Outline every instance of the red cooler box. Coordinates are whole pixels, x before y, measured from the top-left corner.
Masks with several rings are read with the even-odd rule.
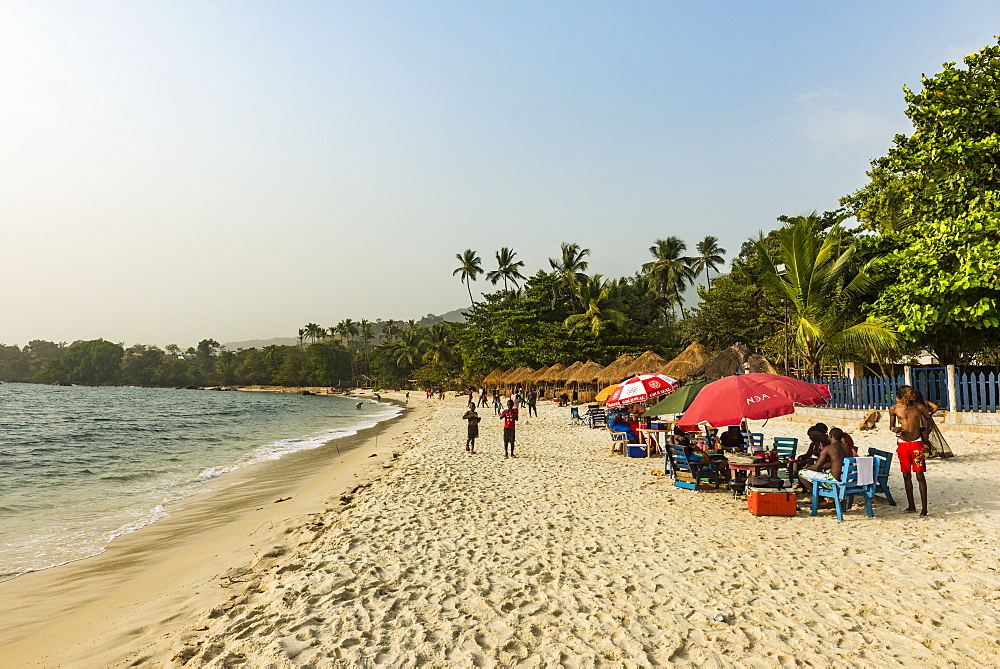
[[[747,495],[749,512],[758,516],[796,516],[796,495],[792,492],[763,492],[752,490]]]

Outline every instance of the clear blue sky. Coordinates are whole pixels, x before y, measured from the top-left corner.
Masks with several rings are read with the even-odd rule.
[[[0,205],[4,259],[0,266],[0,343],[23,344],[33,338],[67,341],[103,337],[114,341],[190,345],[207,336],[223,341],[293,335],[308,321],[331,325],[344,318],[414,318],[467,305],[468,295],[453,273],[456,253],[475,248],[489,267],[496,249],[510,245],[533,273],[568,240],[592,249],[592,271],[618,277],[638,270],[655,239],[677,234],[690,244],[714,234],[733,255],[745,239],[775,225],[775,216],[835,208],[840,197],[863,185],[870,160],[885,153],[895,132],[908,132],[901,88],[992,42],[1000,28],[1000,2],[904,2],[354,2],[6,2],[0,5]]]

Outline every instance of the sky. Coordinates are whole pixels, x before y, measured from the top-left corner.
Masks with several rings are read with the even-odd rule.
[[[131,345],[294,337],[307,322],[418,318],[467,306],[467,288],[452,274],[464,249],[476,250],[489,270],[500,247],[512,247],[532,275],[568,241],[590,249],[591,272],[611,277],[630,275],[651,258],[648,248],[659,238],[678,235],[690,248],[709,234],[733,257],[746,239],[777,226],[776,216],[835,209],[839,199],[864,185],[871,160],[885,154],[895,134],[910,132],[901,88],[993,42],[1000,25],[1000,4],[994,1],[806,2],[781,1],[651,2],[411,2],[67,2],[5,1],[0,14],[0,343],[22,345],[35,338],[61,342],[100,338]],[[482,276],[472,292],[493,290]]]

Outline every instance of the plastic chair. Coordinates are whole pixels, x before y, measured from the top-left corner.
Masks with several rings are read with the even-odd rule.
[[[629,443],[627,433],[613,431],[609,429],[608,431],[610,436],[610,454],[612,455],[619,451],[625,454]]]
[[[811,515],[815,517],[818,513],[818,503],[820,497],[826,497],[834,500],[838,521],[843,521],[843,510],[850,508],[855,495],[862,495],[865,503],[867,517],[875,517],[872,502],[875,491],[875,484],[860,485],[858,481],[857,458],[845,458],[840,481],[812,481]],[[876,475],[879,469],[875,469]]]
[[[584,422],[582,417],[580,416],[578,407],[571,407],[571,413],[570,417],[571,417],[572,424],[581,424]]]
[[[796,457],[797,453],[798,438],[790,437],[773,437],[772,450],[776,451],[778,455],[778,459],[782,464],[792,486],[795,485],[793,468],[792,464]]]
[[[888,503],[892,506],[897,506],[890,492],[888,484],[888,479],[891,472],[891,464],[893,457],[893,453],[872,448],[868,448],[868,456],[874,457],[877,469],[875,487],[875,493],[884,495]]]
[[[699,482],[704,479],[712,481],[716,489],[720,488],[720,478],[719,463],[711,460],[703,460],[696,462],[691,462],[682,446],[670,446],[669,451],[669,458],[672,466],[675,482],[677,481],[677,472],[688,472],[693,478],[694,483],[685,485],[680,482],[674,484],[680,487],[685,487],[696,490]]]

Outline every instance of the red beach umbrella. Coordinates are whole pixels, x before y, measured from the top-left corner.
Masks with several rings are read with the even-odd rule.
[[[789,377],[764,373],[749,373],[722,378],[704,387],[679,420],[678,425],[683,429],[693,429],[703,422],[715,427],[739,424],[744,418],[755,420],[792,414],[796,403],[809,406],[824,405],[831,395],[827,385],[813,384]]]
[[[668,394],[681,385],[679,381],[670,377],[659,374],[645,374],[633,377],[623,382],[612,392],[607,401],[606,405],[611,408],[645,401],[651,398]]]

